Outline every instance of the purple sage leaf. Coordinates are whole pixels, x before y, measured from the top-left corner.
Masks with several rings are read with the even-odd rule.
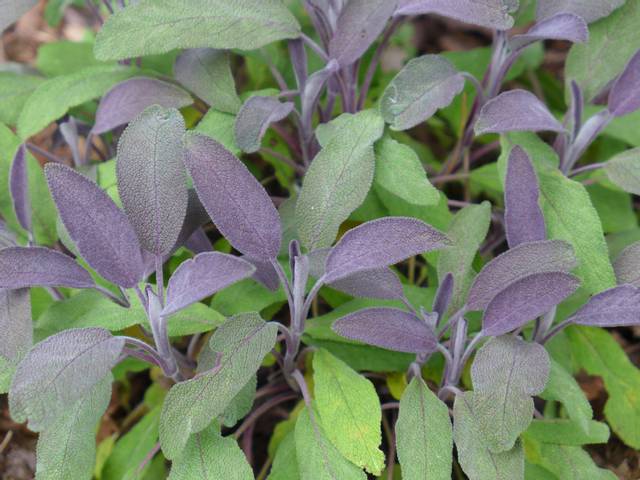
[[[608,106],[610,111],[614,116],[619,117],[632,113],[640,108],[640,49],[631,59],[623,72],[615,82],[609,95]]]
[[[293,39],[288,42],[288,48],[293,70],[296,77],[296,82],[300,90],[303,90],[308,77],[308,59],[304,43],[301,39]]]
[[[390,350],[412,353],[429,353],[436,350],[437,340],[433,331],[421,320],[414,315],[405,311],[393,308],[380,307],[360,310],[345,316],[334,322],[332,329],[341,336]]]
[[[561,132],[565,129],[553,116],[542,102],[533,93],[523,90],[512,90],[503,93],[487,102],[482,108],[474,130],[478,136],[487,133],[503,133],[515,131],[550,131]]]
[[[59,212],[63,223],[81,255],[93,269],[106,279],[126,288],[132,288],[142,279],[144,272],[141,250],[136,234],[127,217],[115,204],[108,195],[93,182],[71,168],[58,164],[49,163],[45,168],[45,172],[51,193]]]
[[[438,109],[448,106],[463,89],[465,83],[464,78],[447,59],[438,55],[425,55],[409,61],[390,83],[385,90],[380,103],[380,111],[385,121],[395,130],[407,130],[425,121],[434,115]]]
[[[280,279],[272,263],[266,261],[253,258],[249,256],[244,256],[243,259],[252,264],[255,268],[252,278],[263,285],[271,291],[276,291],[280,286]]]
[[[110,131],[119,126],[129,123],[147,108],[153,105],[158,105],[165,108],[181,108],[191,104],[193,100],[187,92],[176,86],[166,82],[152,78],[142,77],[137,77],[123,81],[112,88],[101,100],[96,116],[96,121],[92,130],[93,134],[101,134]]]
[[[614,263],[614,268],[618,284],[630,284],[636,287],[640,288],[640,242],[636,242],[626,247],[626,248],[619,254]]]
[[[42,431],[54,422],[58,416],[65,413],[69,407],[86,394],[108,374],[117,361],[124,346],[124,337],[115,337],[107,330],[100,328],[87,328],[85,329],[71,329],[52,336],[33,347],[18,366],[9,395],[9,403],[12,417],[19,422],[29,421],[28,426],[32,431]]]
[[[281,103],[277,98],[265,96],[253,96],[246,101],[238,113],[235,124],[234,130],[236,143],[241,150],[248,153],[255,153],[260,149],[262,139],[270,125],[286,118],[293,110],[295,106],[292,102]]]
[[[31,205],[29,194],[29,184],[26,146],[22,143],[16,152],[11,166],[10,175],[9,187],[15,213],[18,221],[23,228],[28,232],[32,232]]]
[[[62,286],[73,288],[91,288],[95,286],[94,282],[90,274],[85,270],[72,258],[58,251],[42,247],[11,247],[0,250],[0,288],[8,288],[15,289],[35,286],[52,287]]]
[[[549,240],[522,244],[503,253],[495,258],[486,265],[476,277],[467,297],[467,307],[471,310],[483,310],[493,298],[497,294],[511,284],[531,274],[550,272],[569,272],[578,265],[572,247],[569,243],[559,240]]]
[[[200,199],[213,221],[220,231],[238,251],[258,259],[271,260],[277,257],[281,243],[281,225],[278,213],[267,193],[242,162],[215,140],[200,134],[191,134],[186,137],[187,152],[185,162],[191,176]]]
[[[587,23],[591,23],[599,19],[607,16],[625,3],[625,0],[538,0],[537,5],[537,18],[542,19],[550,17],[561,12],[568,12],[579,16],[584,19]]]
[[[304,125],[312,125],[313,114],[319,98],[325,85],[329,80],[339,69],[339,65],[337,61],[332,58],[325,67],[315,72],[309,77],[305,83],[301,100],[302,106],[302,119]],[[305,132],[307,136],[311,136],[312,132]]]
[[[176,270],[170,278],[167,289],[167,303],[162,312],[163,315],[167,316],[203,299],[228,286],[252,275],[255,269],[250,263],[240,258],[217,252],[205,252],[197,255],[193,258],[182,263]]]
[[[241,102],[237,95],[235,84],[230,65],[230,55],[228,51],[208,48],[186,49],[176,58],[174,66],[174,75],[177,80],[209,105],[213,106],[216,110],[236,115],[241,106]]]
[[[449,241],[445,235],[422,221],[413,218],[401,217],[387,217],[365,223],[347,232],[339,241],[327,258],[325,280],[328,284],[358,272],[392,265],[413,256],[426,252],[443,248],[449,245]]]
[[[509,14],[518,9],[511,2],[503,0],[400,0],[396,14],[410,16],[433,13],[458,20],[467,23],[500,30],[508,30],[514,25],[514,18]]]
[[[443,318],[449,307],[454,291],[454,277],[452,273],[447,273],[442,280],[438,287],[433,303],[432,308],[433,312],[437,313],[439,318]]]
[[[483,333],[488,336],[499,336],[517,329],[535,318],[546,313],[577,290],[580,284],[579,278],[563,272],[545,272],[527,276],[511,284],[493,298],[486,308],[483,320]]]
[[[548,40],[563,40],[578,43],[583,43],[588,40],[589,34],[587,25],[581,17],[571,13],[560,13],[540,21],[535,24],[524,34],[514,36],[509,43],[512,50],[519,50],[537,41]]]
[[[329,53],[331,58],[336,59],[342,67],[350,65],[361,57],[382,32],[396,9],[397,0],[349,0],[338,18],[335,32],[329,44]]]
[[[526,152],[521,147],[517,146],[512,149],[508,162],[505,184],[505,221],[506,235],[509,247],[513,248],[523,243],[546,240],[546,231],[544,219],[539,203],[539,184],[534,168]]]
[[[606,327],[640,325],[640,290],[632,285],[621,285],[602,292],[595,295],[581,308],[571,316],[570,320],[574,323],[584,325]]]
[[[183,226],[188,204],[188,194],[186,172],[184,165],[184,149],[182,139],[185,132],[185,125],[182,115],[175,109],[167,109],[154,105],[143,112],[129,125],[120,138],[117,157],[117,174],[118,188],[125,212],[129,218],[144,249],[158,256],[168,253],[176,242]]]
[[[0,341],[0,357],[10,362],[13,366],[17,364],[32,346],[33,342],[33,332],[31,302],[29,289],[26,288],[22,289],[0,289],[0,331],[3,332]]]

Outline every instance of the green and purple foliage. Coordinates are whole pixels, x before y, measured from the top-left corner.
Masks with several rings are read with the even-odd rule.
[[[15,91],[0,100],[0,176],[6,183],[0,199],[0,391],[7,393],[12,418],[39,433],[36,479],[200,479],[343,480],[360,479],[449,480],[455,470],[472,480],[615,479],[613,472],[599,468],[581,446],[608,442],[609,429],[631,448],[640,448],[640,373],[604,328],[640,326],[640,230],[630,197],[640,191],[639,136],[618,132],[638,129],[640,103],[640,4],[633,0],[186,0],[88,0],[75,6],[92,12],[101,27],[87,57],[91,63],[69,71],[0,69],[0,87]],[[390,75],[378,71],[384,50],[417,15],[437,15],[491,30],[494,44],[485,56],[421,55]],[[154,368],[141,420],[96,459],[95,429],[110,400],[112,382]],[[531,91],[511,87],[515,68],[544,40],[571,42],[565,85],[549,104]],[[256,422],[277,407],[287,415],[274,429],[264,466],[255,463],[252,444]],[[581,370],[603,378],[609,397],[599,422],[573,375]],[[407,131],[424,127],[452,137],[446,157],[423,162],[418,154],[426,149]],[[55,122],[57,143],[68,146],[70,159],[39,150],[29,138]],[[0,27],[6,28],[37,3],[27,0],[0,0]],[[240,93],[234,75],[240,58],[249,77]],[[480,76],[468,71],[479,57],[487,59]],[[448,181],[462,181],[465,196],[445,187]],[[109,154],[99,162],[94,153],[98,140]],[[47,156],[43,170],[31,153]]]

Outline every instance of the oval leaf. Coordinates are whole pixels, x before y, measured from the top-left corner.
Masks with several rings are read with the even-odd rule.
[[[483,333],[488,336],[499,336],[519,328],[531,320],[546,313],[576,291],[580,284],[579,278],[563,272],[547,272],[527,276],[511,284],[493,298],[486,308],[483,320]]]
[[[132,288],[143,278],[144,266],[139,243],[135,233],[125,214],[116,206],[109,196],[93,182],[70,168],[62,165],[49,163],[45,168],[45,172],[51,193],[59,212],[63,223],[81,255],[93,269],[106,279],[126,288]]]
[[[572,247],[569,243],[559,240],[550,240],[523,244],[507,251],[489,262],[476,277],[467,297],[467,305],[470,310],[483,310],[493,298],[497,294],[511,284],[531,274],[550,272],[569,272],[576,267],[577,263]]]
[[[8,288],[15,289],[35,286],[50,287],[91,288],[95,286],[94,282],[90,274],[85,270],[72,258],[58,251],[42,247],[8,247],[0,250],[0,288]]]
[[[144,249],[156,255],[163,255],[169,253],[175,243],[182,228],[187,209],[188,195],[182,138],[185,132],[185,125],[182,115],[175,109],[167,110],[154,104],[143,112],[129,125],[122,135],[118,144],[117,165],[116,171],[118,184],[118,189],[125,211],[131,222]]]
[[[616,277],[619,284],[630,284],[640,288],[640,242],[635,242],[624,249],[616,259],[614,265]]]
[[[33,345],[33,332],[31,302],[29,289],[0,289],[0,329],[3,333],[0,343],[0,357],[12,364],[15,365]]]
[[[286,118],[293,110],[295,105],[291,102],[281,103],[276,97],[255,96],[248,99],[239,111],[234,128],[236,143],[244,152],[251,153],[255,153],[260,149],[262,139],[270,125]]]
[[[408,62],[387,87],[380,102],[380,110],[385,121],[395,130],[407,130],[427,120],[439,109],[448,106],[464,87],[465,82],[463,77],[448,60],[438,55],[425,55]]]
[[[553,116],[542,102],[533,94],[524,90],[512,90],[503,93],[487,102],[482,108],[474,129],[477,135],[488,133],[503,133],[515,131],[550,131],[561,132],[565,129]]]
[[[622,152],[606,162],[604,168],[610,180],[625,191],[636,195],[640,195],[640,147]]]
[[[519,50],[537,41],[548,40],[563,40],[578,43],[587,42],[589,33],[587,25],[581,17],[571,13],[560,13],[538,22],[524,34],[514,36],[509,43],[512,50]]]
[[[348,66],[358,60],[367,50],[382,32],[396,8],[397,0],[350,0],[340,14],[335,31],[329,45],[329,54],[331,58],[336,59],[341,66]]]
[[[608,106],[611,113],[615,116],[620,117],[632,113],[640,108],[640,51],[638,51],[631,59],[623,72],[614,84],[609,95]]]
[[[341,336],[390,350],[411,353],[429,353],[435,351],[437,346],[437,339],[425,322],[408,312],[393,308],[380,307],[360,310],[339,319],[333,324],[332,329]]]
[[[46,430],[58,417],[68,411],[70,405],[86,395],[99,382],[110,373],[112,367],[116,364],[124,345],[124,337],[115,337],[105,329],[97,328],[68,330],[50,337],[33,347],[19,365],[10,390],[9,401],[12,417],[19,422],[29,421],[28,427],[34,431]]]
[[[514,24],[514,18],[508,14],[518,8],[511,8],[513,2],[506,0],[400,0],[396,15],[404,15],[409,16],[433,13],[458,20],[463,22],[499,30],[509,30]]]
[[[547,18],[562,12],[569,12],[579,16],[589,23],[609,15],[616,9],[624,4],[626,0],[538,0],[537,5],[537,19]]]
[[[163,315],[169,315],[205,298],[230,285],[253,274],[255,267],[248,262],[237,257],[217,252],[207,252],[198,255],[192,259],[185,261],[178,267],[169,280],[167,291],[167,303],[163,310]]]
[[[419,220],[405,217],[388,217],[365,223],[347,232],[341,239],[328,256],[326,264],[326,282],[333,282],[357,272],[392,265],[415,255],[446,247],[449,243],[447,237],[436,229]]]
[[[636,325],[640,324],[640,290],[631,285],[621,285],[595,295],[581,308],[571,316],[571,322],[583,325],[607,327]]]
[[[521,148],[517,146],[512,149],[508,162],[505,184],[505,228],[509,247],[513,248],[523,243],[546,240],[546,229],[543,215],[539,203],[539,184],[534,168],[526,152]]]
[[[102,134],[122,125],[129,123],[147,108],[153,105],[158,105],[165,108],[181,108],[191,104],[193,100],[187,92],[176,86],[166,82],[152,78],[136,77],[124,81],[112,88],[101,100],[96,116],[96,120],[92,132],[96,134]]]
[[[29,232],[32,232],[31,205],[29,195],[29,183],[26,154],[26,148],[23,143],[17,150],[12,163],[10,173],[9,188],[16,217],[22,228]]]
[[[253,0],[194,0],[187,2],[183,0],[140,0],[118,11],[107,20],[97,37],[95,48],[96,58],[100,60],[117,60],[134,57],[168,52],[175,49],[209,47],[219,49],[254,50],[278,40],[299,37],[300,26],[281,0],[261,0],[257,3]],[[167,26],[170,26],[171,35],[167,34]]]
[[[201,134],[193,134],[186,137],[186,146],[187,152],[185,162],[194,183],[195,188],[202,203],[215,224],[220,231],[236,249],[245,254],[256,258],[270,260],[276,258],[280,249],[281,241],[281,227],[279,215],[266,191],[249,171],[244,164],[218,142]]]

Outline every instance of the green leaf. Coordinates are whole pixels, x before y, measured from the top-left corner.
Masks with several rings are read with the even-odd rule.
[[[36,60],[36,65],[39,71],[49,77],[68,75],[79,71],[87,67],[105,64],[96,60],[93,53],[94,42],[76,42],[64,40],[42,44],[38,49]]]
[[[216,424],[212,424],[208,429],[192,435],[189,439],[182,454],[173,461],[169,480],[192,480],[196,479],[207,480],[254,480],[253,472],[244,454],[233,437],[222,437]]]
[[[546,400],[553,401],[558,401],[562,403],[567,412],[569,417],[578,424],[586,431],[588,427],[589,422],[593,415],[591,406],[584,393],[572,375],[563,368],[563,366],[551,358],[549,378],[546,386],[540,397]]]
[[[640,448],[640,370],[633,365],[619,343],[605,330],[593,327],[571,326],[565,330],[570,340],[571,350],[577,362],[588,374],[601,376],[603,380],[609,396],[604,409],[605,416],[613,431],[628,445],[634,448]]]
[[[46,80],[40,76],[18,73],[10,71],[0,72],[0,121],[10,125],[15,125],[22,109],[29,96]]]
[[[95,428],[107,407],[111,398],[111,388],[112,376],[108,375],[105,379],[98,383],[83,397],[74,404],[48,428],[40,434],[37,447],[37,480],[62,480],[91,478],[92,476],[96,453]]]
[[[145,415],[134,427],[121,438],[117,442],[111,454],[108,458],[102,471],[101,480],[120,480],[124,478],[128,475],[133,475],[153,448],[158,440],[158,428],[161,408],[158,406]]]
[[[473,261],[480,246],[486,237],[491,221],[491,204],[485,201],[478,205],[470,205],[457,212],[450,224],[446,233],[453,245],[439,252],[437,267],[438,276],[441,280],[448,273],[452,273],[454,280],[454,291],[449,310],[451,312],[456,311],[463,306],[475,273],[472,266]]]
[[[453,434],[458,453],[458,460],[463,470],[471,480],[524,480],[524,455],[522,445],[519,439],[511,450],[499,453],[494,453],[488,448],[483,434],[477,421],[475,392],[466,392],[456,396],[453,413],[454,419]]]
[[[323,148],[313,161],[305,176],[296,207],[296,219],[298,235],[303,244],[310,250],[326,247],[332,244],[336,237],[340,226],[364,200],[371,186],[375,168],[375,156],[372,144],[382,136],[384,125],[382,118],[375,112],[368,110],[354,115],[344,114],[333,122],[339,122],[340,128],[319,140]]]
[[[608,426],[604,423],[591,420],[587,424],[587,428],[583,430],[581,426],[576,422],[570,420],[554,419],[549,420],[533,420],[524,435],[543,443],[551,443],[561,445],[573,445],[577,446],[591,444],[607,443],[610,435]]]
[[[257,371],[264,357],[274,347],[277,331],[276,324],[266,323],[255,312],[234,317],[216,330],[209,344],[212,351],[220,354],[219,363],[216,367],[190,380],[173,385],[165,400],[160,425],[160,437],[163,450],[168,459],[174,459],[179,456],[186,445],[190,434],[201,432],[217,417],[223,413],[229,404]]]
[[[291,431],[285,436],[277,450],[270,473],[267,480],[300,480],[300,476],[296,453],[296,440],[294,431]]]
[[[324,427],[328,438],[347,459],[371,473],[378,476],[384,467],[385,460],[383,452],[379,448],[381,441],[381,407],[375,388],[369,380],[359,375],[344,363],[325,350],[319,350],[313,357],[314,379],[314,390],[320,422]]]
[[[414,205],[425,206],[437,205],[440,198],[438,190],[430,184],[427,178],[425,169],[417,155],[411,147],[400,143],[386,135],[375,145],[376,157],[376,163],[374,180],[376,187],[384,189],[393,194]]]
[[[589,39],[587,43],[574,44],[567,58],[565,69],[565,77],[569,86],[569,80],[575,80],[582,87],[586,101],[589,102],[596,96],[613,80],[620,74],[633,54],[640,48],[640,31],[637,27],[640,17],[640,3],[636,1],[627,1],[625,5],[614,12],[609,16],[594,23],[589,26]]]
[[[398,456],[400,461],[404,480],[450,480],[452,471],[452,428],[448,408],[427,386],[422,379],[416,377],[411,382],[401,398],[397,423],[395,427]]]
[[[261,284],[251,279],[245,279],[217,293],[214,297],[211,303],[212,308],[218,311],[225,316],[230,316],[242,313],[254,311],[260,311],[274,304],[286,302],[286,296],[283,289],[281,288],[274,292],[268,289]]]
[[[222,422],[224,426],[229,428],[233,427],[236,423],[250,412],[255,399],[257,383],[257,377],[254,375],[233,399],[225,410],[222,417]]]
[[[621,191],[615,187],[611,188],[602,184],[593,184],[586,187],[593,205],[597,212],[601,222],[603,230],[605,234],[624,232],[635,228],[639,225],[634,211],[631,197],[628,193]]]
[[[310,416],[309,410],[305,408],[299,415],[295,428],[295,441],[299,472],[301,480],[366,480],[366,474],[355,465],[348,461],[333,445],[328,439],[321,425],[316,422],[315,411],[313,420]]]
[[[498,171],[500,178],[500,183],[503,187],[506,177],[507,163],[513,147],[518,146],[524,149],[530,158],[537,172],[548,170],[556,170],[559,166],[559,157],[552,147],[546,143],[537,135],[531,132],[511,132],[501,136],[500,140],[501,146],[501,152],[498,161]]]
[[[27,100],[18,119],[17,128],[18,134],[21,138],[25,139],[39,132],[52,122],[66,114],[69,109],[101,96],[116,84],[139,73],[138,69],[113,65],[88,67],[74,73],[54,78],[41,84]]]
[[[180,0],[142,0],[119,11],[108,19],[97,37],[95,51],[96,57],[101,60],[117,60],[134,57],[168,52],[175,49],[209,47],[219,49],[254,50],[278,40],[296,38],[300,35],[300,25],[281,0],[262,0],[257,3],[252,0],[238,0],[231,2],[224,0],[194,0],[187,2]]]
[[[220,143],[232,153],[237,156],[240,156],[242,152],[235,142],[234,125],[235,127],[236,116],[231,114],[218,111],[212,108],[208,110],[204,117],[203,117],[194,130],[204,134],[212,138]]]
[[[604,168],[610,180],[625,191],[636,195],[640,195],[640,148],[630,149],[615,156],[606,163]]]

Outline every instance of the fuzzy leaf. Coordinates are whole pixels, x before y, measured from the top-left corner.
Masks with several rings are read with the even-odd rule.
[[[331,58],[336,59],[341,66],[348,66],[357,61],[368,49],[383,31],[388,21],[396,9],[397,0],[350,0],[342,10],[338,18],[336,28],[329,44],[329,54]]]
[[[493,298],[486,308],[483,320],[483,333],[488,336],[499,336],[519,328],[537,317],[546,313],[574,293],[580,284],[579,279],[572,275],[561,272],[548,272],[529,275],[511,284]]]
[[[69,109],[101,96],[118,83],[137,74],[138,69],[110,65],[87,67],[77,72],[62,76],[53,78],[41,84],[27,100],[18,119],[17,130],[19,136],[25,139],[39,132],[52,122],[65,115]]]
[[[464,87],[464,78],[453,66],[450,62],[440,55],[425,55],[418,58],[410,60],[396,76],[387,87],[380,102],[380,111],[385,121],[395,130],[407,130],[425,121],[434,115],[436,111],[449,105],[455,96],[459,94]]]
[[[183,225],[187,209],[188,195],[182,138],[185,132],[184,120],[179,111],[154,105],[143,111],[124,131],[118,144],[117,171],[118,190],[126,213],[131,221],[142,246],[145,250],[158,256],[167,255],[175,244]]]
[[[620,326],[628,326],[640,324],[640,290],[630,285],[621,285],[595,295],[571,317],[572,322],[578,324],[583,325],[607,327]]]
[[[252,275],[255,269],[250,263],[237,257],[217,252],[206,252],[184,262],[178,267],[170,278],[167,290],[167,302],[163,310],[163,315],[169,315],[207,297],[228,286]]]
[[[65,409],[50,427],[40,433],[36,450],[37,463],[36,468],[38,480],[59,480],[91,478],[96,460],[96,445],[95,438],[96,426],[107,408],[111,398],[113,376],[109,373],[103,380],[95,384],[74,403],[67,404]]]
[[[615,10],[624,4],[626,0],[538,0],[537,7],[537,18],[540,19],[548,18],[561,12],[568,12],[579,16],[589,23],[593,22],[609,15]]]
[[[424,167],[414,150],[410,147],[394,140],[386,134],[375,146],[376,156],[376,165],[374,181],[376,187],[381,188],[413,205],[423,206],[432,206],[437,204],[440,198],[438,190],[428,181]]]
[[[640,242],[635,242],[624,249],[616,259],[614,265],[617,280],[619,284],[630,284],[640,288]]]
[[[260,149],[262,139],[266,133],[270,125],[286,118],[293,110],[295,106],[292,102],[281,103],[277,98],[265,96],[253,96],[246,101],[238,113],[234,129],[235,133],[236,144],[245,152],[250,153],[255,153]]]
[[[609,111],[615,116],[620,117],[632,113],[640,108],[640,51],[638,51],[631,59],[623,72],[614,84],[609,95],[608,103]]]
[[[254,476],[251,468],[244,454],[233,437],[221,437],[218,426],[214,424],[205,430],[194,434],[188,441],[182,455],[173,461],[169,480],[190,480],[194,479],[209,480],[253,480]]]
[[[18,149],[15,155],[11,166],[9,187],[12,199],[13,206],[16,217],[22,228],[29,232],[33,231],[32,230],[31,205],[29,195],[29,183],[26,152],[26,148],[23,143]]]
[[[330,129],[332,124],[338,123],[341,127],[319,141],[323,147],[307,171],[296,205],[296,221],[298,233],[301,241],[310,251],[332,245],[340,226],[364,200],[371,186],[374,174],[375,162],[373,143],[382,136],[384,124],[382,119],[373,111],[364,111],[354,115],[345,114],[328,124]]]
[[[158,105],[166,109],[181,108],[190,105],[193,101],[189,94],[182,89],[172,84],[152,78],[142,77],[136,77],[124,81],[111,88],[101,100],[96,116],[96,120],[92,132],[97,135],[110,131],[119,126],[124,125],[132,121],[146,109],[154,105]]]
[[[221,354],[220,363],[214,368],[192,379],[173,385],[164,402],[160,426],[160,438],[164,455],[170,459],[178,459],[188,444],[190,435],[201,432],[218,416],[224,413],[227,406],[257,371],[265,355],[274,347],[277,331],[275,324],[265,323],[255,312],[234,317],[216,330],[209,344],[212,351]]]
[[[589,103],[606,89],[624,69],[630,59],[640,47],[640,31],[637,27],[640,16],[640,3],[635,1],[610,0],[588,1],[589,7],[599,10],[603,9],[601,13],[612,10],[611,6],[619,8],[602,20],[590,25],[590,37],[587,43],[574,45],[567,58],[565,68],[565,79],[575,80],[583,90],[585,101]],[[543,4],[558,4],[562,9],[562,4],[568,1],[545,0]],[[584,17],[586,11],[580,12],[570,7],[572,12]],[[569,0],[573,3],[579,4],[576,0]],[[586,6],[587,2],[580,2]]]
[[[520,434],[526,430],[532,419],[534,408],[532,396],[539,394],[544,390],[548,378],[550,363],[548,355],[541,345],[533,343],[526,343],[520,339],[512,336],[494,337],[482,347],[476,355],[471,370],[471,375],[474,387],[474,411],[478,425],[483,434],[487,448],[493,452],[504,452],[512,449]]]
[[[583,429],[579,424],[571,420],[559,419],[540,420],[534,419],[525,433],[525,438],[532,439],[544,443],[549,443],[561,445],[575,445],[577,446],[590,444],[607,443],[610,433],[608,426],[604,423],[598,422],[592,420],[586,423],[587,428]]]
[[[454,283],[453,294],[449,311],[456,310],[464,305],[467,294],[475,273],[472,264],[477,252],[487,233],[491,222],[491,206],[487,201],[479,205],[468,206],[459,211],[450,223],[447,235],[455,244],[439,253],[437,267],[438,278],[442,279],[449,273],[453,274]]]
[[[408,480],[450,480],[452,472],[452,427],[447,406],[430,390],[421,378],[414,378],[404,392],[400,401],[398,420],[395,427],[398,456],[402,467],[403,479]]]
[[[36,88],[47,80],[43,77],[10,71],[0,71],[0,109],[0,121],[8,125],[16,125],[18,119],[21,111],[25,103],[29,97],[36,89]]]
[[[333,249],[327,258],[325,278],[326,282],[334,282],[358,272],[392,265],[415,255],[446,247],[449,243],[445,235],[423,222],[416,219],[403,217],[388,217],[371,221],[361,225],[347,232]]]
[[[193,134],[186,137],[187,154],[185,162],[201,202],[220,231],[236,249],[245,254],[259,259],[270,260],[275,258],[280,250],[281,240],[281,227],[279,215],[267,193],[242,162],[217,142],[203,135]]]
[[[578,43],[582,43],[587,41],[589,36],[588,27],[582,17],[571,13],[559,13],[536,23],[524,34],[514,36],[509,42],[510,46],[513,50],[521,49],[537,41],[548,40],[563,40]]]
[[[510,249],[523,243],[546,240],[546,232],[543,214],[539,205],[539,187],[536,173],[526,152],[516,145],[512,150],[509,158],[505,186],[505,222],[506,234]]]
[[[454,421],[453,434],[458,453],[458,458],[460,465],[470,480],[524,480],[524,454],[521,442],[517,441],[512,449],[505,452],[495,453],[488,448],[484,434],[481,430],[478,421],[476,392],[466,392],[456,396],[453,412]]]
[[[634,148],[620,153],[605,163],[604,169],[610,180],[625,191],[636,195],[640,195],[640,148]]]
[[[518,7],[513,8],[513,1],[507,0],[400,0],[396,15],[417,15],[433,13],[458,20],[467,23],[493,29],[508,30],[514,25],[514,18],[508,13],[513,13]]]
[[[433,312],[438,314],[438,318],[443,318],[448,308],[453,295],[454,283],[454,279],[452,273],[447,273],[441,281],[436,292],[433,302],[432,309]]]
[[[550,443],[540,443],[535,441],[529,437],[527,440],[527,447],[535,452],[535,459],[548,473],[546,478],[552,475],[559,480],[580,480],[584,479],[595,480],[617,480],[617,476],[612,471],[598,468],[596,464],[589,453],[580,447],[576,446],[562,445],[558,445]]]
[[[69,410],[69,406],[89,393],[110,371],[117,361],[124,346],[124,338],[116,337],[106,330],[98,328],[68,330],[48,338],[32,348],[19,365],[16,371],[9,395],[9,403],[12,417],[19,422],[29,421],[28,426],[33,431],[46,431],[62,415]]]
[[[481,110],[475,126],[475,131],[477,135],[489,133],[503,133],[517,131],[550,131],[561,132],[565,129],[555,118],[547,108],[533,93],[523,90],[512,90],[503,93],[485,103]]]
[[[134,287],[142,279],[144,268],[140,247],[135,233],[125,214],[114,203],[109,196],[93,182],[71,168],[58,164],[49,163],[44,169],[51,192],[65,227],[80,253],[90,266],[106,279],[126,288]]]
[[[182,0],[141,0],[120,10],[109,18],[97,36],[95,54],[99,60],[114,60],[168,52],[175,49],[208,47],[222,49],[254,50],[278,40],[296,38],[300,35],[300,25],[280,0],[262,0],[258,3],[252,0],[239,0],[232,2],[221,0],[198,0],[186,2]],[[166,34],[168,25],[172,35]]]
[[[36,0],[0,0],[0,32],[4,31],[6,28],[20,18],[39,2]]]
[[[576,267],[577,262],[570,244],[560,240],[552,240],[522,244],[505,252],[494,259],[483,268],[476,278],[469,292],[467,303],[470,310],[483,310],[496,295],[513,283],[529,275],[548,272],[569,272]]]
[[[364,472],[346,459],[329,440],[323,426],[317,423],[317,412],[315,412],[312,420],[306,407],[299,415],[295,427],[295,442],[300,480],[366,480],[367,476]]]
[[[380,307],[363,309],[340,318],[333,324],[332,329],[343,337],[395,351],[414,353],[428,353],[436,351],[437,339],[434,333],[423,320],[408,312],[393,308]]]
[[[207,48],[185,49],[176,59],[174,66],[174,76],[176,80],[218,111],[236,114],[241,106],[241,102],[237,95],[234,78],[231,71],[230,62],[230,54],[226,51]]]
[[[324,350],[319,350],[313,356],[314,390],[319,417],[328,438],[333,444],[347,459],[375,475],[379,475],[384,467],[384,454],[379,448],[381,441],[381,411],[379,399],[372,383],[355,372],[343,362]]]
[[[58,251],[42,247],[8,247],[0,250],[0,288],[9,288],[14,289],[35,286],[64,286],[74,288],[93,288],[95,284],[89,273],[85,270],[72,258]]]
[[[273,458],[273,463],[267,480],[301,480],[298,465],[296,453],[295,431],[290,431],[282,440],[279,445]]]
[[[0,357],[4,359],[15,366],[33,345],[33,332],[30,295],[28,289],[0,289],[0,329],[3,333],[0,343]]]

